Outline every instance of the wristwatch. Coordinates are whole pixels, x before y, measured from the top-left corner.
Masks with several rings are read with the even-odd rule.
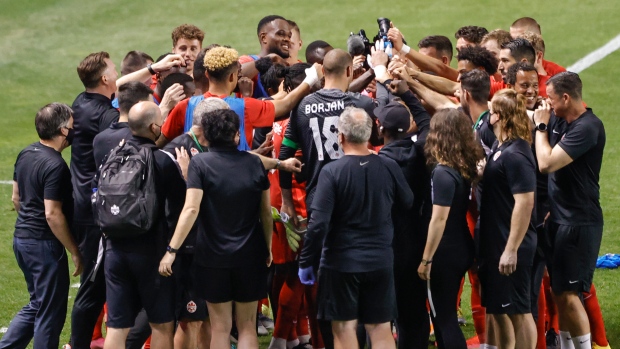
[[[278,159],[276,162],[275,169],[280,169],[281,163],[282,162]]]
[[[172,254],[174,254],[178,252],[178,249],[172,248],[169,244],[166,249],[166,251]]]
[[[422,264],[425,266],[427,266],[431,264],[432,263],[432,259],[430,260],[422,259],[421,261],[421,265]]]
[[[535,128],[537,131],[546,132],[547,130],[547,125],[544,123],[541,123],[537,124]]]
[[[148,71],[152,74],[150,75],[154,75],[157,74],[153,68],[152,69],[152,64],[148,64],[147,67]]]

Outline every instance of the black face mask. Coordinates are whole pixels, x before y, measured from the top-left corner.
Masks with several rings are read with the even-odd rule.
[[[69,145],[71,145],[73,141],[75,133],[75,129],[73,128],[67,128],[68,132],[67,136],[65,137],[68,144]]]

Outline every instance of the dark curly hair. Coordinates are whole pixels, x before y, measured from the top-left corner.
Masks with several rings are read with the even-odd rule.
[[[486,72],[490,75],[495,74],[499,63],[498,60],[491,52],[484,48],[479,46],[466,46],[460,50],[457,56],[457,61],[467,60],[471,62],[474,66],[479,67],[483,67]]]
[[[273,93],[277,93],[279,87],[282,82],[284,77],[288,72],[288,67],[282,64],[273,64],[265,73],[260,75],[260,81],[267,92],[270,88]]]
[[[201,122],[204,132],[204,138],[208,141],[210,146],[236,146],[235,137],[236,133],[239,131],[240,123],[239,116],[234,111],[223,109],[221,110],[217,110],[210,112],[204,114]]]
[[[536,68],[532,65],[530,63],[524,62],[518,62],[514,64],[508,69],[508,70],[506,74],[506,83],[514,86],[516,83],[516,77],[518,72],[521,71],[528,72],[532,71],[537,72]]]
[[[439,163],[450,167],[458,171],[465,180],[469,182],[475,181],[477,177],[477,165],[478,161],[484,158],[484,152],[480,143],[476,141],[475,136],[471,129],[471,119],[457,109],[440,109],[431,119],[430,128],[424,149],[427,159],[427,165],[434,166]]]
[[[284,77],[284,90],[288,92],[292,91],[300,85],[306,77],[305,70],[312,67],[312,65],[307,63],[298,63],[288,67],[288,68],[286,73]]]
[[[488,32],[487,28],[476,26],[466,26],[459,28],[455,34],[455,39],[463,38],[468,41],[475,44],[480,44],[483,38]]]

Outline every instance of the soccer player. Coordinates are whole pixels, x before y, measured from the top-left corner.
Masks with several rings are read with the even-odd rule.
[[[65,249],[69,250],[75,269],[73,276],[79,275],[82,271],[82,260],[80,252],[69,228],[73,211],[73,203],[70,171],[60,153],[72,144],[74,134],[72,112],[68,106],[60,103],[51,103],[40,109],[35,117],[36,130],[40,140],[26,147],[18,156],[14,167],[12,202],[17,214],[13,242],[13,248],[18,265],[24,274],[30,299],[29,303],[22,308],[12,320],[6,332],[0,341],[0,348],[26,348],[33,338],[35,348],[58,348],[60,335],[64,326],[69,290],[69,280],[68,259]]]
[[[165,241],[169,233],[166,221],[166,207],[179,207],[182,203],[180,195],[185,187],[185,183],[174,160],[162,151],[153,150],[153,171],[157,201],[157,216],[149,218],[153,220],[152,228],[147,232],[133,237],[122,238],[109,236],[106,240],[105,260],[106,296],[108,310],[107,333],[104,349],[124,347],[126,338],[140,308],[145,309],[152,332],[151,348],[169,348],[173,347],[174,313],[175,298],[173,280],[160,276],[157,271],[157,264],[165,249]],[[154,148],[156,139],[160,136],[163,117],[157,105],[150,101],[137,103],[128,113],[128,124],[133,136],[126,142],[141,147]]]
[[[323,64],[324,56],[330,51],[334,49],[330,44],[322,40],[318,40],[311,43],[307,46],[305,55],[307,63],[312,64],[316,63]]]
[[[302,62],[298,57],[299,52],[303,46],[303,42],[301,36],[300,29],[296,22],[291,20],[287,20],[291,30],[291,36],[289,40],[290,41],[289,50],[289,57],[285,59],[289,66]]]
[[[194,63],[198,54],[201,50],[204,37],[204,32],[196,26],[189,24],[183,24],[183,25],[176,27],[171,34],[172,40],[172,53],[181,56],[185,63],[187,69],[186,73],[191,76],[193,76],[193,69]]]
[[[518,38],[502,45],[500,50],[498,70],[506,83],[506,74],[511,65],[515,64],[517,62],[527,62],[530,64],[534,65],[536,58],[535,50],[530,42],[522,38]]]
[[[530,294],[531,270],[536,244],[536,237],[533,219],[534,195],[536,186],[535,161],[530,145],[531,137],[531,126],[525,107],[525,97],[517,95],[515,91],[506,89],[497,93],[491,101],[490,122],[497,140],[487,159],[482,181],[483,186],[480,209],[479,259],[480,265],[479,275],[482,287],[482,300],[487,312],[487,328],[492,322],[497,337],[488,332],[487,344],[503,348],[534,348],[536,341],[536,329],[531,313]]]
[[[591,348],[590,327],[585,310],[579,298],[579,292],[589,292],[603,231],[603,216],[599,201],[599,176],[606,139],[605,130],[602,122],[591,110],[582,104],[582,82],[577,73],[565,72],[551,77],[547,83],[546,88],[549,98],[535,111],[534,118],[536,125],[536,153],[540,172],[549,173],[549,195],[551,202],[551,211],[549,221],[549,231],[553,246],[550,267],[551,284],[560,315],[560,339],[562,347],[567,347],[572,339],[575,348]],[[546,130],[551,119],[551,110],[565,124],[554,122]]]
[[[432,35],[426,37],[422,39],[418,42],[419,53],[432,57],[440,61],[444,64],[449,66],[453,56],[453,48],[449,38],[445,36],[437,35]]]
[[[536,61],[534,65],[536,68],[539,75],[544,76],[548,76],[547,79],[551,76],[555,75],[561,72],[566,71],[566,69],[552,62],[547,61],[544,59],[545,49],[545,43],[541,35],[528,31],[527,31],[519,36],[527,40],[531,43],[535,50],[536,54]]]
[[[100,132],[104,131],[119,118],[119,113],[111,104],[111,97],[117,90],[116,80],[118,75],[115,66],[107,52],[98,52],[89,55],[81,61],[77,69],[78,75],[86,90],[79,95],[72,104],[75,134],[71,149],[71,166],[72,182],[74,193],[74,213],[72,225],[72,231],[79,245],[83,260],[84,270],[81,277],[81,285],[72,310],[71,343],[73,349],[89,349],[94,326],[102,309],[104,300],[96,289],[97,285],[88,281],[91,273],[95,268],[101,236],[101,230],[95,223],[92,211],[91,198],[92,193],[91,184],[97,168],[93,154],[93,139]]]
[[[457,39],[456,48],[457,52],[458,52],[465,47],[470,46],[479,46],[483,38],[488,32],[487,28],[476,26],[465,26],[460,28],[459,28],[455,34],[455,38]]]
[[[490,32],[484,36],[480,44],[480,46],[484,47],[489,51],[497,58],[499,58],[500,49],[502,45],[512,40],[510,33],[501,29],[497,29]]]
[[[321,171],[315,197],[312,202],[312,214],[300,260],[300,278],[303,284],[315,283],[314,268],[320,258],[319,287],[319,319],[331,321],[334,335],[334,347],[339,348],[358,348],[358,342],[355,333],[358,321],[366,326],[373,348],[395,348],[390,322],[396,316],[396,307],[393,274],[393,254],[391,245],[393,234],[391,211],[394,205],[410,207],[413,201],[413,195],[398,165],[392,160],[369,153],[367,146],[374,122],[363,109],[348,107],[342,114],[338,123],[338,141],[342,146],[345,155],[341,160],[329,163]]]
[[[429,225],[427,242],[417,271],[420,278],[427,281],[429,302],[434,326],[435,335],[439,348],[467,348],[466,342],[458,323],[453,301],[457,299],[462,279],[474,261],[474,242],[469,230],[466,217],[471,191],[471,185],[477,176],[477,163],[485,156],[482,148],[471,131],[469,120],[465,115],[455,109],[443,109],[433,116],[425,148],[429,162],[434,165],[431,177],[432,187],[433,214]]]
[[[237,51],[231,48],[223,47],[215,47],[205,53],[204,63],[209,81],[209,90],[204,94],[204,98],[217,97],[225,100],[240,117],[240,130],[242,137],[239,144],[239,150],[249,150],[252,143],[253,130],[257,127],[267,127],[272,126],[274,120],[286,117],[303,96],[307,95],[310,91],[311,86],[318,82],[320,78],[319,74],[320,66],[317,65],[307,72],[306,80],[297,88],[280,100],[260,100],[252,98],[236,98],[230,96],[238,83],[240,66]],[[186,120],[186,114],[189,100],[183,100],[174,108],[165,121],[162,129],[164,138],[159,144],[164,144],[183,133]]]
[[[540,102],[538,98],[539,92],[539,82],[537,70],[534,66],[529,63],[524,62],[520,62],[511,66],[508,70],[506,78],[506,81],[508,88],[514,89],[517,93],[526,97],[526,108],[532,112],[537,107]]]

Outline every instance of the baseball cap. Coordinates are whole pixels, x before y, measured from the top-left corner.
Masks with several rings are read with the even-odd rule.
[[[383,129],[388,130],[392,130],[398,132],[406,132],[410,127],[410,114],[407,108],[398,102],[395,101],[391,101],[383,106],[375,109],[374,113],[378,118]]]

